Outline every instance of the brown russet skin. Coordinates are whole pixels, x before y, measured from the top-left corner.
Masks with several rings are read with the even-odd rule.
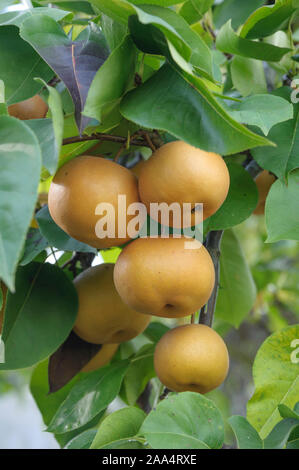
[[[117,350],[119,345],[117,344],[107,344],[103,345],[98,353],[82,368],[81,372],[89,372],[94,371],[102,367],[110,362],[112,358],[115,354]]]
[[[9,115],[17,118],[21,120],[38,119],[44,118],[46,115],[48,110],[48,106],[45,102],[38,94],[28,99],[17,103],[12,105],[8,106],[8,111]]]
[[[151,317],[135,311],[123,302],[116,290],[113,281],[113,274],[114,264],[106,263],[88,269],[84,271],[73,281],[78,294],[79,302],[79,307],[77,319],[75,324],[74,331],[80,338],[88,342],[96,344],[105,344],[110,343],[115,344],[130,340],[143,332],[150,322]]]
[[[227,375],[229,366],[229,358],[227,348],[222,338],[211,328],[205,325],[199,324],[190,324],[188,325],[180,326],[168,331],[160,340],[157,344],[154,355],[154,366],[158,377],[163,384],[169,389],[177,392],[190,391],[204,394],[218,387],[225,379]]]
[[[137,179],[129,170],[114,162],[101,157],[84,155],[73,159],[61,167],[56,174],[51,184],[48,197],[49,210],[52,217],[58,226],[73,238],[97,248],[105,248],[122,245],[131,239],[126,232],[126,228],[129,222],[134,216],[123,216],[126,224],[124,236],[118,237],[118,195],[125,195],[127,207],[132,203],[139,202]],[[96,225],[106,213],[100,215],[94,214],[99,203],[110,203],[115,208],[110,220],[115,224],[115,237],[110,238],[102,231],[104,238],[98,238],[96,231]]]
[[[213,262],[206,248],[196,240],[184,238],[162,238],[138,238],[124,248],[116,262],[114,272],[114,283],[119,294],[125,303],[135,310],[143,313],[161,317],[174,318],[181,317],[193,314],[207,302],[212,292],[215,281],[215,272]],[[190,243],[193,249],[186,248]]]
[[[139,180],[139,190],[141,201],[146,205],[148,213],[150,209],[150,203],[160,203],[165,202],[169,204],[177,202],[183,207],[183,203],[190,203],[193,210],[196,204],[203,203],[203,219],[208,218],[220,208],[227,196],[230,182],[229,172],[223,158],[217,154],[196,148],[182,141],[175,141],[164,145],[154,152],[141,170]],[[194,226],[196,221],[194,212],[191,219],[191,225],[184,221],[181,213],[181,223],[174,221],[171,215],[169,226],[181,227]],[[161,217],[158,218],[161,223]]]
[[[0,333],[1,335],[4,319],[4,313],[6,302],[7,291],[7,287],[2,283],[0,285],[0,289],[2,289],[3,300],[1,309],[0,310]]]
[[[272,185],[275,181],[276,180],[275,176],[270,173],[266,170],[263,170],[257,177],[255,180],[257,187],[259,195],[258,203],[256,208],[253,213],[256,215],[263,215],[265,211],[265,204],[267,196]]]

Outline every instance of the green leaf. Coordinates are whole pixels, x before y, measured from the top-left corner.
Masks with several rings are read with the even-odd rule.
[[[123,439],[130,439],[136,436],[146,416],[146,414],[140,409],[133,407],[125,407],[107,416],[102,422],[91,446],[92,449],[106,449],[113,448],[114,443]]]
[[[239,449],[263,449],[263,442],[255,428],[251,426],[249,422],[244,417],[240,416],[233,416],[228,419],[228,421],[231,426],[236,437]]]
[[[229,20],[220,30],[217,36],[216,43],[217,49],[223,52],[256,59],[274,62],[280,61],[285,54],[291,50],[289,48],[279,47],[263,42],[252,41],[239,36],[235,33],[231,26],[231,20]]]
[[[298,419],[299,421],[299,413],[297,412],[296,411],[294,406],[294,410],[293,410],[284,404],[281,404],[277,406],[281,417],[284,418],[289,418]],[[299,423],[298,424],[299,426]]]
[[[146,344],[137,352],[133,358],[131,358],[131,362],[124,379],[123,384],[123,388],[126,399],[126,402],[130,405],[134,405],[141,394],[145,388],[150,379],[156,376],[153,363],[154,349],[154,345],[150,344]]]
[[[102,13],[101,18],[101,26],[109,47],[111,51],[112,51],[121,44],[128,32],[128,26],[113,20],[113,19],[108,16]]]
[[[137,46],[143,51],[149,53],[166,55],[166,57],[171,58],[182,68],[188,70],[193,73],[192,66],[198,71],[209,79],[213,80],[213,68],[212,55],[210,50],[206,44],[196,32],[192,30],[186,21],[172,10],[153,5],[147,6],[145,5],[139,8],[133,7],[138,17],[133,17],[129,19],[129,25],[130,31]]]
[[[214,0],[186,0],[182,5],[178,13],[190,24],[196,23],[201,20],[204,14],[210,9],[214,2]]]
[[[37,138],[28,126],[19,120],[6,116],[0,116],[0,164],[1,168],[0,181],[0,277],[10,289],[14,291],[14,278],[18,260],[20,256],[25,241],[26,233],[32,217],[37,197],[41,166],[41,153]]]
[[[249,421],[258,431],[263,439],[267,436],[280,419],[278,404],[284,404],[292,408],[298,400],[299,374],[299,363],[292,361],[292,353],[294,350],[291,345],[293,340],[299,338],[299,325],[293,325],[274,333],[264,341],[256,356],[253,367],[253,375],[255,386],[255,391],[253,396],[248,403],[247,410],[247,417]]]
[[[53,432],[58,434],[62,434],[79,428],[91,421],[97,414],[103,410],[112,402],[119,392],[123,378],[129,365],[129,361],[125,360],[124,361],[116,362],[89,374],[78,382],[72,389],[66,399],[61,405],[52,420],[48,428],[48,432]]]
[[[271,147],[264,148],[262,152],[255,148],[252,152],[253,157],[261,167],[274,173],[280,179],[284,180],[287,175],[290,171],[299,167],[299,104],[293,104],[294,114],[293,119],[275,125],[270,131],[268,136],[271,141],[275,142],[276,147],[269,148]],[[290,90],[288,87],[284,87],[274,91],[274,95],[282,97],[286,99],[290,102]]]
[[[77,376],[65,386],[55,393],[49,394],[48,373],[48,360],[46,360],[36,366],[31,377],[30,388],[31,393],[42,416],[44,422],[46,426],[49,424],[59,407],[65,400],[73,386],[78,382],[80,375]],[[96,425],[101,416],[101,412],[95,419],[86,426],[74,431],[60,435],[55,435],[56,439],[62,447],[80,433],[88,426]]]
[[[108,104],[110,105],[120,99],[127,89],[129,84],[133,81],[136,63],[136,49],[131,38],[128,35],[124,40],[110,55],[103,65],[96,74],[91,84],[84,109],[84,115],[97,119],[102,123],[102,114],[104,106]]]
[[[144,332],[143,333],[149,340],[155,343],[157,343],[162,337],[169,329],[167,326],[162,323],[158,322],[151,322]]]
[[[152,448],[157,449],[205,449],[210,448],[214,449],[219,448],[223,445],[224,435],[224,427],[223,420],[220,413],[212,401],[199,394],[191,392],[184,392],[176,395],[172,394],[158,404],[157,408],[148,415],[141,428],[140,434],[144,435]]]
[[[42,162],[44,167],[52,174],[54,173],[57,167],[58,157],[58,150],[56,144],[53,125],[52,120],[48,119],[33,119],[26,121],[26,125],[29,126],[36,136],[40,146],[42,157]]]
[[[66,276],[63,271],[54,265],[36,263],[34,262],[18,269],[16,279],[16,294],[8,293],[7,298],[2,338],[5,345],[5,363],[0,365],[0,370],[10,370],[28,367],[46,358],[58,348],[65,340],[73,327],[76,318],[78,305],[77,294],[72,282]]]
[[[286,444],[292,431],[299,427],[299,419],[288,418],[279,422],[274,428],[264,441],[264,449],[283,449]]]
[[[262,94],[267,92],[267,86],[266,81],[265,74],[262,62],[254,59],[244,58],[240,56],[235,56],[230,65],[230,69],[232,82],[235,89],[240,92],[242,96],[247,96],[253,94]]]
[[[164,130],[185,141],[204,150],[216,152],[223,155],[236,153],[255,146],[271,144],[267,140],[251,132],[231,118],[224,110],[199,78],[194,84],[187,81],[169,65],[165,65],[145,83],[136,89],[126,94],[121,103],[121,113],[128,119],[144,127]]]
[[[252,14],[247,20],[241,29],[240,36],[252,39],[260,38],[269,36],[277,31],[287,28],[289,22],[293,14],[298,8],[298,4],[293,0],[278,0],[275,5],[263,6],[254,12]]]
[[[256,296],[256,288],[252,276],[241,247],[240,243],[235,234],[231,229],[224,232],[221,245],[220,266],[220,286],[217,301],[215,315],[230,324],[237,328],[248,314],[254,304]]]
[[[278,180],[272,185],[266,200],[265,214],[268,236],[266,242],[271,243],[281,240],[299,240],[299,222],[298,211],[299,189],[299,169],[291,172],[288,177],[287,184],[285,182]]]
[[[152,5],[156,5],[165,7],[181,3],[181,0],[131,0],[130,3],[126,1],[122,0],[92,0],[91,3],[95,5],[99,10],[116,21],[124,23],[127,23],[128,19],[130,15],[134,14],[134,5],[144,5],[148,4]]]
[[[33,396],[40,411],[42,415],[44,423],[48,425],[51,420],[56,412],[58,408],[65,399],[73,386],[77,382],[78,376],[71,381],[65,386],[58,391],[52,394],[48,394],[49,389],[48,380],[48,360],[45,360],[36,366],[33,371],[30,383],[30,391]]]
[[[49,164],[47,159],[47,161],[49,168],[45,165],[48,169],[51,174],[54,174],[57,168],[58,161],[58,157],[61,149],[63,137],[64,127],[64,116],[62,107],[62,103],[60,95],[54,87],[47,85],[47,83],[39,79],[47,89],[49,93],[48,103],[51,113],[52,122],[54,131],[55,141],[55,149],[54,156]]]
[[[96,435],[97,431],[96,429],[89,429],[75,437],[68,442],[65,448],[68,449],[89,449]]]
[[[49,243],[49,245],[64,251],[90,252],[97,254],[97,250],[84,243],[78,241],[67,235],[53,220],[49,212],[48,206],[46,205],[37,212],[35,217],[38,223],[42,235],[46,238]]]
[[[231,18],[233,28],[238,28],[247,19],[249,14],[251,13],[257,8],[264,4],[264,0],[252,0],[248,1],[232,0],[226,0],[221,3],[215,7],[213,14],[213,19],[218,29]]]
[[[23,11],[12,11],[0,14],[0,26],[8,25],[12,25],[20,27],[23,21],[29,17],[37,14],[41,14],[52,17],[55,21],[59,21],[68,16],[70,20],[73,15],[70,12],[60,9],[44,7],[39,7]]]
[[[293,107],[291,103],[279,96],[267,94],[260,94],[251,96],[245,99],[240,103],[229,106],[226,108],[233,118],[239,122],[245,124],[253,125],[259,127],[266,136],[272,127],[279,123],[293,118]]]
[[[28,264],[45,249],[48,245],[47,240],[43,237],[38,229],[34,228],[30,228],[27,234],[24,248],[24,252],[20,262],[20,266],[24,266]]]
[[[248,218],[257,206],[258,200],[258,193],[256,185],[254,181],[247,171],[240,165],[236,163],[228,163],[227,165],[230,176],[230,185],[227,197],[223,204],[214,215],[205,221],[205,226],[210,230],[221,230],[229,228],[239,224]]]
[[[12,104],[29,98],[38,93],[43,86],[34,80],[35,77],[41,77],[47,82],[53,77],[54,73],[29,44],[20,37],[18,28],[15,26],[0,26],[0,61],[1,79],[5,82],[6,99],[8,104]]]

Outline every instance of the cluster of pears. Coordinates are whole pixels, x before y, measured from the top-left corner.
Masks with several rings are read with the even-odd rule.
[[[191,240],[185,237],[178,238],[172,237],[138,238],[131,241],[128,233],[119,236],[98,238],[94,228],[100,216],[95,214],[95,208],[101,202],[108,202],[114,206],[114,221],[117,235],[118,211],[118,194],[126,195],[127,205],[141,201],[149,210],[150,202],[189,203],[194,206],[199,202],[203,202],[203,215],[204,219],[215,213],[225,200],[229,187],[229,174],[224,160],[217,154],[203,151],[180,140],[166,144],[154,152],[150,159],[138,166],[138,175],[114,162],[99,156],[82,155],[68,162],[59,169],[51,183],[48,200],[50,213],[55,222],[69,235],[98,249],[126,244],[115,264],[104,264],[89,268],[73,280],[79,296],[79,310],[74,330],[79,337],[88,342],[104,345],[93,362],[103,364],[103,355],[107,362],[115,352],[119,343],[130,340],[144,331],[153,316],[168,318],[177,318],[191,315],[206,304],[212,292],[215,281],[214,265],[206,248],[198,241],[192,239],[192,249],[186,248],[186,243]],[[221,384],[228,371],[228,353],[224,342],[216,332],[207,326],[196,324],[190,324],[172,329],[161,338],[156,348],[154,362],[157,374],[163,384],[172,390],[178,391],[189,390],[205,393]],[[128,225],[131,216],[122,213]]]

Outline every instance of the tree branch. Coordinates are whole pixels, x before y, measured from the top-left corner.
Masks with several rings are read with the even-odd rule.
[[[206,309],[202,307],[200,314],[199,323],[209,326],[212,326],[213,321],[213,317],[215,309],[218,292],[219,284],[219,273],[220,265],[219,261],[220,255],[220,245],[223,233],[223,230],[213,231],[209,232],[207,236],[206,247],[212,259],[214,265],[215,271],[215,284],[210,298],[207,304]]]
[[[108,141],[122,144],[126,144],[128,140],[127,137],[105,134],[96,133],[90,135],[76,136],[63,139],[63,145],[66,145],[80,142],[97,140],[101,142]],[[130,145],[137,146],[150,147],[149,143],[143,138],[138,139],[133,139],[130,141]]]
[[[220,246],[222,237],[224,232],[222,229],[218,231],[212,231],[208,233],[205,244],[206,247],[209,252],[213,262],[215,270],[215,284],[210,298],[206,306],[202,307],[199,318],[199,323],[209,326],[212,326],[213,320],[216,304],[219,286],[220,276]],[[254,178],[262,171],[262,169],[253,158],[251,161],[246,160],[245,167],[246,171]]]

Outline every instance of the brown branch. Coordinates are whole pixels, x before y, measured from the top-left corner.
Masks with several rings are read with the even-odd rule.
[[[205,244],[206,247],[209,252],[213,262],[215,270],[215,284],[210,298],[206,306],[202,307],[200,312],[199,323],[204,324],[208,326],[212,326],[213,320],[216,304],[219,286],[220,276],[220,248],[221,240],[224,232],[222,229],[217,231],[212,231],[208,233]],[[247,172],[254,178],[262,171],[262,169],[253,158],[248,163],[244,165]]]
[[[125,137],[113,135],[96,133],[89,136],[88,135],[78,136],[71,137],[63,139],[63,145],[65,145],[82,142],[87,141],[93,141],[97,140],[101,142],[108,141],[122,144],[126,144],[128,139]],[[150,147],[149,143],[144,139],[133,139],[130,141],[130,145],[137,146],[139,146]]]

